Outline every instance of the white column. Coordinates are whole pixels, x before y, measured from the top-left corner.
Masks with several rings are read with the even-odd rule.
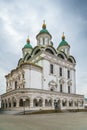
[[[30,101],[30,108],[33,108],[33,98],[31,98]]]
[[[43,99],[43,102],[42,107],[45,108],[45,99]]]
[[[19,99],[17,99],[16,106],[17,107],[19,107]]]

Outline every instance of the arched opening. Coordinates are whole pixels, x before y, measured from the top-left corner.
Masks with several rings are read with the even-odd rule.
[[[5,104],[5,105],[7,109],[7,101]]]
[[[59,58],[64,59],[64,56],[62,54],[58,54],[58,56]]]
[[[52,106],[52,100],[50,98],[49,102],[49,106]]]
[[[42,105],[42,99],[39,99],[38,106],[41,107]]]
[[[68,61],[72,63],[74,62],[69,58],[68,57]]]
[[[49,100],[45,99],[45,106],[48,106],[48,101]]]
[[[37,99],[34,99],[33,102],[33,106],[36,107],[38,106],[38,102]]]
[[[9,102],[9,107],[11,107],[11,102]]]
[[[38,99],[34,99],[33,102],[33,106],[36,107],[41,107],[43,102],[42,99],[36,100]]]
[[[27,99],[25,101],[25,107],[31,106],[30,105],[30,101],[31,100]]]
[[[17,89],[17,84],[18,84],[16,80],[15,82],[15,89]]]
[[[69,101],[69,107],[72,107],[73,105],[73,101]]]
[[[74,57],[70,55],[67,60],[72,63],[76,63],[76,61]]]
[[[49,99],[45,99],[45,106],[49,107],[52,106],[52,100],[51,99],[47,100]]]
[[[67,106],[67,101],[62,101],[62,105],[63,107]]]
[[[74,103],[75,106],[78,106],[78,102],[76,100]]]
[[[13,97],[12,99],[13,107],[16,107],[16,99]]]
[[[8,106],[10,109],[11,105],[11,101],[12,100],[8,99]]]
[[[20,99],[19,102],[19,106],[22,107],[23,107],[23,99]]]
[[[48,48],[44,51],[48,51],[47,52],[54,55],[54,52],[50,49]]]

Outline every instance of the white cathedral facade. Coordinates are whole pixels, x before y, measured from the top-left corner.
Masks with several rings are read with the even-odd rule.
[[[6,80],[6,93],[4,93],[1,97],[1,106],[3,110],[22,110],[24,106],[26,111],[27,110],[36,110],[43,109],[41,110],[51,109],[49,110],[54,109],[55,102],[57,103],[61,110],[66,109],[82,109],[84,108],[83,103],[84,105],[84,97],[85,96],[76,94],[76,69],[75,71],[76,62],[75,58],[71,55],[70,54],[70,46],[65,40],[64,32],[63,34],[61,42],[60,42],[58,47],[56,50],[53,46],[53,42],[51,41],[52,37],[51,35],[46,28],[46,24],[44,23],[43,22],[42,29],[37,35],[36,38],[37,42],[37,46],[33,48],[28,37],[27,42],[25,45],[22,50],[23,56],[18,62],[17,68],[13,69],[9,74],[5,76]]]

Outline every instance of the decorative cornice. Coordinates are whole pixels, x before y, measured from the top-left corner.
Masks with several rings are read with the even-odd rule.
[[[29,93],[33,93],[34,95],[34,93],[43,94],[47,94],[59,96],[69,96],[69,98],[84,98],[84,95],[76,94],[60,93],[60,92],[45,90],[40,89],[28,88],[22,88],[24,89],[21,88],[19,89],[13,90],[4,94],[1,95],[1,98],[3,98],[7,96],[19,93],[27,93],[25,94]]]

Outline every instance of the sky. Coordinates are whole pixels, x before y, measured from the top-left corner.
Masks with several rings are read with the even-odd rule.
[[[46,21],[47,29],[50,33],[52,36],[52,40],[54,44],[54,47],[57,48],[61,40],[62,33],[64,32],[65,34],[66,40],[69,44],[71,47],[71,55],[75,56],[76,62],[76,93],[80,94],[84,94],[86,98],[87,96],[87,57],[86,59],[87,53],[87,0],[0,0],[0,94],[4,93],[6,88],[5,78],[4,76],[8,74],[11,70],[17,67],[18,60],[22,57],[22,49],[26,42],[27,37],[29,36],[31,43],[33,47],[37,45],[36,39],[36,35],[38,34],[42,27],[43,20],[45,20]]]

